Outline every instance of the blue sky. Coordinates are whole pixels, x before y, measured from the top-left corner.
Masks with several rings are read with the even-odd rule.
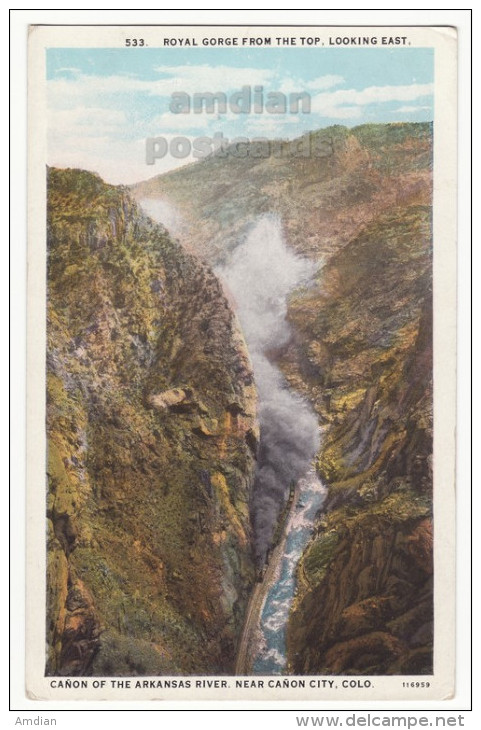
[[[168,153],[153,165],[147,165],[145,157],[146,137],[164,137],[168,144],[176,136],[184,136],[192,143],[196,137],[222,133],[225,139],[240,137],[294,138],[308,131],[335,124],[353,126],[369,122],[429,121],[433,119],[433,50],[426,48],[253,48],[197,48],[47,49],[47,70],[49,123],[49,165],[81,167],[98,172],[109,182],[128,184],[193,161],[192,155],[179,160]],[[272,93],[308,92],[310,99],[310,113],[235,113],[229,109],[227,113],[175,114],[169,108],[173,93],[223,92],[228,98],[245,87],[261,86],[264,100]]]

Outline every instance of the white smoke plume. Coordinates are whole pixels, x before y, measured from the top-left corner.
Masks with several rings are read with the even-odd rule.
[[[156,221],[162,224],[172,235],[177,236],[181,234],[185,229],[185,225],[181,216],[176,208],[170,203],[164,200],[156,198],[145,198],[138,202],[146,214]]]
[[[319,431],[316,417],[307,403],[289,389],[281,373],[267,356],[288,342],[291,333],[286,319],[288,294],[294,289],[309,282],[315,271],[315,266],[309,261],[298,256],[287,248],[279,219],[274,216],[263,216],[253,226],[243,242],[235,249],[228,264],[217,272],[234,298],[237,314],[243,330],[251,357],[260,400],[259,415],[261,434],[258,465],[251,504],[251,515],[254,529],[255,553],[258,562],[262,563],[265,559],[280,511],[292,484],[305,474],[319,446]]]
[[[254,552],[259,565],[264,562],[280,512],[292,484],[305,475],[319,447],[319,435],[317,419],[307,403],[289,389],[280,371],[267,357],[287,343],[291,335],[286,317],[288,295],[296,288],[309,282],[317,269],[313,263],[298,256],[286,246],[279,217],[265,214],[252,225],[246,237],[232,252],[227,263],[217,269],[216,273],[225,285],[228,296],[232,299],[251,355],[259,397],[259,415],[261,434],[257,469],[251,504],[251,515],[254,531]],[[163,224],[175,235],[184,230],[185,223],[175,208],[167,201],[146,198],[141,201],[142,209],[155,220]]]

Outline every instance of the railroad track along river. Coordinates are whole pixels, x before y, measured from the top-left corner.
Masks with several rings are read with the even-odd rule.
[[[252,666],[258,646],[258,639],[260,631],[260,624],[262,612],[268,592],[279,575],[282,560],[284,556],[288,532],[300,497],[300,482],[298,481],[295,486],[293,497],[290,501],[290,507],[284,519],[284,524],[281,538],[276,546],[272,549],[269,561],[262,581],[257,583],[251,595],[246,613],[246,617],[238,649],[235,667],[235,675],[249,675],[252,671]]]

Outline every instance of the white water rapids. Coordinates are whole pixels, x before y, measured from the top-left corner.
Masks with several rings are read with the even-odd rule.
[[[316,476],[312,463],[319,448],[319,430],[317,418],[309,404],[289,388],[281,372],[268,357],[287,344],[292,334],[286,319],[288,295],[296,288],[307,285],[315,272],[315,265],[291,251],[286,245],[280,220],[276,216],[266,215],[254,221],[245,237],[234,249],[229,261],[216,271],[234,303],[250,354],[259,396],[259,415],[261,434],[257,470],[251,504],[255,555],[259,567],[263,565],[271,543],[278,519],[292,486],[298,484],[298,500],[287,523],[285,550],[276,572],[276,578],[268,588],[258,629],[257,653],[253,660],[252,671],[256,674],[281,674],[286,667],[286,630],[288,615],[295,589],[295,568],[312,532],[315,517],[325,497],[325,489]],[[149,201],[143,207],[147,214],[174,232],[179,229],[179,223],[171,220],[170,211],[163,201]]]

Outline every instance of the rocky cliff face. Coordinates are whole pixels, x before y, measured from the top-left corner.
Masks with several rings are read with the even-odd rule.
[[[219,264],[226,260],[228,253],[246,233],[246,228],[257,217],[266,213],[277,213],[281,219],[290,245],[299,253],[318,261],[324,261],[349,242],[382,213],[414,204],[431,205],[431,172],[432,144],[430,124],[404,124],[376,125],[372,124],[350,129],[340,126],[320,130],[285,144],[281,157],[264,149],[264,156],[258,151],[241,158],[233,156],[228,149],[222,153],[135,185],[132,190],[136,198],[159,198],[180,210],[188,234],[184,243],[211,264]]]
[[[300,378],[314,400],[325,432],[317,467],[330,489],[325,513],[298,568],[298,591],[290,617],[288,644],[291,666],[294,673],[418,674],[431,672],[433,627],[431,490],[432,486],[432,357],[430,212],[425,207],[413,206],[382,216],[329,261],[322,274],[325,285],[321,298],[293,305],[292,316],[298,323],[300,333],[295,356],[287,367],[297,382]]]
[[[298,568],[298,588],[288,627],[289,668],[292,672],[322,674],[430,673],[432,666],[432,521],[431,517],[432,451],[431,167],[432,139],[429,124],[392,124],[353,128],[335,127],[309,135],[321,154],[294,155],[299,140],[288,144],[284,158],[247,156],[243,159],[219,155],[136,186],[135,196],[159,198],[178,207],[191,231],[188,242],[210,263],[221,263],[258,214],[275,211],[282,220],[290,246],[320,264],[313,287],[291,296],[288,314],[293,334],[289,345],[273,353],[290,384],[312,401],[324,434],[317,468],[329,487],[328,507]]]
[[[48,518],[47,674],[130,674],[227,673],[232,671],[236,643],[252,578],[248,499],[257,449],[256,394],[247,352],[232,313],[213,274],[168,237],[166,231],[142,215],[126,190],[106,185],[96,175],[76,170],[50,170],[48,178],[48,350],[47,354]]]

